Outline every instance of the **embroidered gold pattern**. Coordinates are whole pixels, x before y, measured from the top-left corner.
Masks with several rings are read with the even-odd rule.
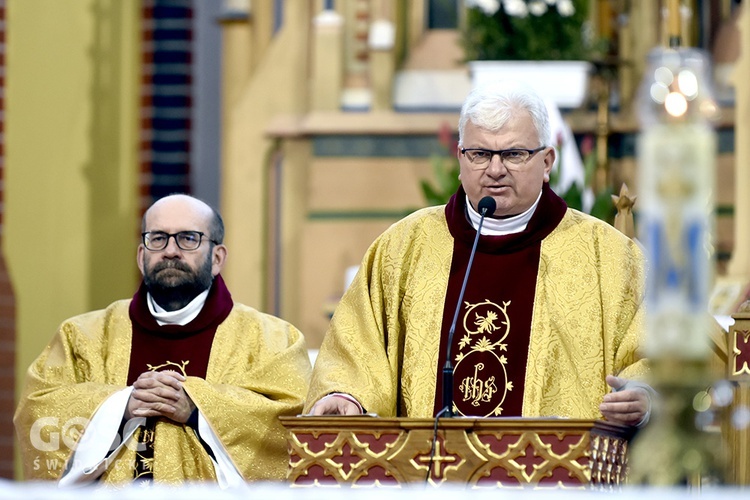
[[[147,368],[151,371],[157,371],[162,368],[170,366],[174,366],[181,372],[183,376],[187,377],[186,367],[189,363],[189,359],[188,361],[183,360],[180,364],[167,360],[165,364],[157,365],[155,366],[147,363]]]
[[[134,479],[153,479],[154,452],[155,432],[155,421],[148,421],[139,438],[139,442],[143,447],[142,451],[136,451],[136,461],[134,467]],[[180,363],[178,363],[167,360],[166,362],[160,365],[155,365],[147,364],[148,371],[158,371],[163,368],[170,367],[175,367],[187,378],[186,367],[189,363],[189,360],[184,360]]]
[[[500,306],[486,299],[476,304],[465,302],[465,312],[463,316],[463,326],[466,333],[459,343],[459,351],[455,358],[456,364],[453,372],[458,374],[460,365],[459,385],[462,401],[477,409],[488,404],[495,404],[486,416],[497,416],[502,414],[502,405],[508,391],[513,390],[513,383],[508,378],[506,367],[508,360],[506,356],[499,353],[509,350],[506,341],[510,330],[510,320],[507,310],[511,302],[506,300]],[[454,404],[454,410],[465,416],[460,407]],[[469,363],[468,373],[461,363]],[[480,357],[480,353],[489,353],[491,358],[485,354]]]

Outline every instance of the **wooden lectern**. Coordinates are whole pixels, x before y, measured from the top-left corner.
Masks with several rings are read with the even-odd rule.
[[[287,430],[290,459],[289,483],[293,486],[396,486],[427,481],[434,486],[450,483],[464,484],[472,488],[576,488],[617,489],[624,481],[627,470],[627,449],[634,430],[602,421],[557,419],[492,419],[466,418],[440,419],[429,478],[428,473],[434,430],[434,419],[355,417],[306,417],[280,417]]]

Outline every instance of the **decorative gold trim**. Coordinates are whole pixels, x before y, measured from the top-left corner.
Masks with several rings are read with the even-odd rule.
[[[472,488],[581,488],[614,489],[624,483],[627,469],[627,454],[630,429],[599,421],[544,419],[440,419],[432,462],[432,471],[428,479],[434,420],[428,419],[390,419],[359,417],[280,417],[289,434],[290,468],[288,478],[293,487],[332,486],[373,487],[396,486],[406,483],[427,482],[436,487],[448,482],[466,484]]]

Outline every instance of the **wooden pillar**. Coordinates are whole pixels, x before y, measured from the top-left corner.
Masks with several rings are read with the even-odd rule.
[[[634,24],[633,11],[618,18],[617,34],[619,49],[618,72],[619,76],[618,81],[621,104],[627,109],[634,103],[635,93],[638,83],[634,66]]]
[[[253,36],[250,18],[249,2],[246,0],[234,1],[226,3],[220,18],[222,37],[222,75],[221,82],[223,116],[227,116],[228,106],[235,104],[251,73],[253,62],[252,40]]]
[[[392,95],[395,70],[395,7],[393,0],[371,0],[370,9],[371,20],[369,28],[368,44],[369,54],[369,79],[372,96],[371,111],[392,110]]]
[[[274,32],[276,16],[275,9],[275,0],[238,0],[245,1],[250,5],[250,10],[252,30],[252,42],[253,52],[252,67],[253,69],[261,62],[272,43],[278,33]],[[284,1],[284,18],[281,22],[282,25],[289,19],[288,10],[298,8],[293,5],[297,2]]]
[[[633,2],[628,16],[629,26],[621,39],[621,46],[627,57],[622,63],[626,69],[626,73],[630,73],[628,78],[621,78],[621,100],[624,105],[631,105],[646,66],[648,53],[658,44],[659,8],[659,2],[643,1]]]
[[[280,217],[279,234],[274,236],[278,253],[275,258],[279,259],[278,274],[275,278],[280,302],[277,306],[279,316],[295,324],[300,324],[304,297],[298,292],[301,288],[302,266],[304,246],[305,225],[308,213],[309,167],[312,155],[311,141],[306,138],[295,139],[284,141],[282,151],[281,162],[276,168],[280,168],[277,198],[278,212],[275,216]]]
[[[278,115],[300,115],[308,112],[310,63],[308,54],[312,14],[309,0],[287,0],[284,5],[284,19],[280,29],[266,49],[258,49],[258,62],[246,79],[234,83],[239,94],[237,99],[224,107],[221,185],[221,209],[227,229],[226,240],[230,255],[223,273],[235,300],[260,309],[267,306],[266,291],[269,278],[267,271],[268,223],[268,191],[269,155],[273,147],[266,130],[271,120]],[[252,21],[254,29],[267,23],[267,18],[260,16],[266,10],[258,10],[264,2],[253,2]],[[257,49],[253,40],[252,51]]]
[[[376,20],[371,24],[369,41],[370,55],[370,81],[372,96],[372,103],[371,110],[376,111],[391,110],[393,101],[392,95],[395,70],[395,54],[394,50],[395,34],[395,28],[393,22],[386,20]]]
[[[369,61],[369,54],[367,48],[367,38],[368,28],[371,18],[368,0],[347,0],[341,7],[337,6],[337,11],[343,12],[344,20],[344,68],[345,88],[363,89],[368,87],[367,69]]]
[[[426,4],[425,6],[426,0],[412,0],[408,2],[408,19],[405,24],[407,31],[407,47],[414,47],[421,38],[427,25],[427,20],[425,14],[427,11]]]
[[[313,21],[313,49],[311,95],[311,106],[313,110],[324,111],[333,111],[340,109],[340,101],[343,82],[344,57],[343,48],[343,17],[334,10],[324,10],[317,15]]]
[[[742,9],[738,21],[738,26],[740,33],[740,54],[736,62],[732,80],[735,91],[735,170],[734,247],[728,269],[729,275],[739,279],[746,283],[750,281],[750,143],[748,139],[750,135],[750,89],[747,84],[750,74],[750,10],[746,4],[738,7]]]

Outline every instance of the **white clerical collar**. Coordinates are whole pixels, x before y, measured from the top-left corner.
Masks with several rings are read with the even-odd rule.
[[[522,213],[511,217],[500,219],[485,217],[481,231],[481,235],[499,236],[518,233],[525,230],[538,204],[541,197],[541,190],[534,204],[529,209]],[[466,200],[467,212],[471,223],[475,230],[478,228],[481,216],[472,206],[467,195]]]
[[[147,305],[152,315],[159,325],[172,324],[183,326],[187,324],[197,317],[204,305],[210,289],[207,289],[197,296],[188,304],[180,310],[172,311],[166,311],[155,301],[150,293],[147,294]]]

